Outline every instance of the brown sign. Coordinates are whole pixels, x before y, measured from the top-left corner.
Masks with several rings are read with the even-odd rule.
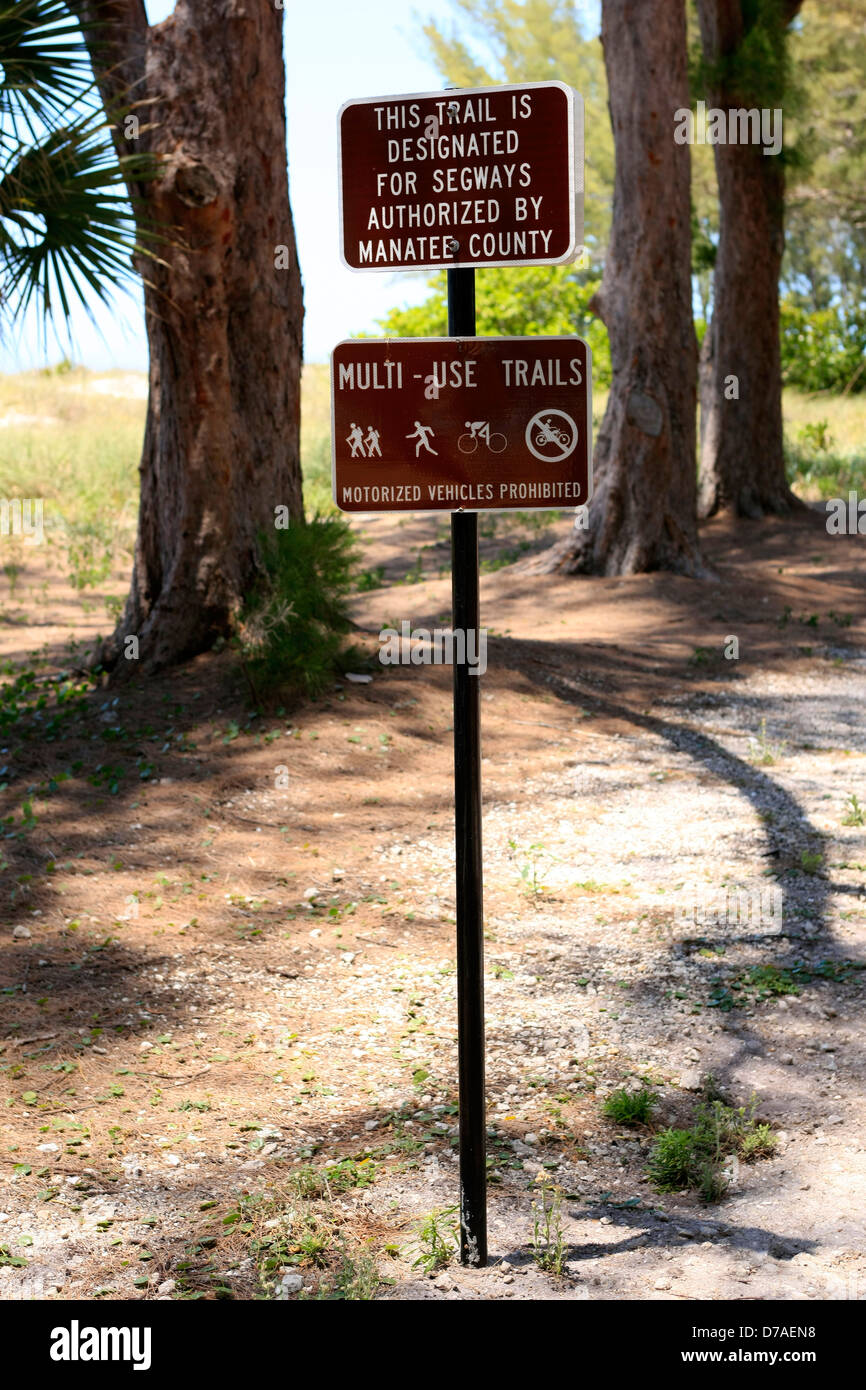
[[[582,236],[583,164],[583,101],[579,94],[561,82],[542,82],[350,101],[339,112],[342,258],[351,269],[380,270],[563,263],[575,259]]]
[[[347,512],[503,510],[578,506],[591,496],[591,354],[587,343],[576,337],[504,338],[351,340],[339,344],[331,355],[333,494],[339,508]]]

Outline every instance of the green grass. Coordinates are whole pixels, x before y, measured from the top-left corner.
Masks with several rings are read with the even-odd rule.
[[[114,567],[131,565],[138,511],[138,472],[146,412],[146,399],[129,393],[133,382],[141,390],[144,374],[120,372],[95,373],[75,366],[71,370],[0,375],[0,418],[8,421],[0,429],[0,497],[43,498],[46,543],[59,553],[75,587],[83,589],[102,582]],[[327,366],[314,364],[303,368],[301,450],[305,502],[308,512],[335,510],[331,498],[329,370]],[[127,395],[104,393],[106,384]]]
[[[545,1184],[538,1192],[532,1203],[533,1215],[533,1258],[537,1266],[546,1272],[559,1276],[563,1276],[567,1249],[564,1236],[562,1213],[562,1193],[554,1184]]]
[[[849,488],[862,490],[866,464],[866,396],[862,393],[842,397],[819,393],[810,395],[787,389],[783,394],[783,407],[786,464],[789,481],[799,495],[809,500],[822,500],[829,497],[844,496]]]

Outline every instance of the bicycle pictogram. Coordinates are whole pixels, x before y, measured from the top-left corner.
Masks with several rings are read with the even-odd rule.
[[[489,422],[479,421],[473,422],[465,421],[467,432],[458,437],[458,449],[465,454],[471,454],[476,451],[480,439],[486,444],[488,450],[493,453],[500,453],[505,449],[507,442],[506,437],[500,433],[491,433]]]

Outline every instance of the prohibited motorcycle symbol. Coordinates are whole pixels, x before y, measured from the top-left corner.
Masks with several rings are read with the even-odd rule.
[[[525,442],[533,456],[543,462],[559,462],[569,457],[576,447],[578,440],[578,427],[570,415],[559,409],[551,408],[537,413],[530,419],[525,431]]]

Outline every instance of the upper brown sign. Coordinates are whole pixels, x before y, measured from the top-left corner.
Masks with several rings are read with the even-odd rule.
[[[381,270],[564,263],[575,259],[583,234],[583,100],[579,94],[561,82],[542,82],[348,101],[339,112],[342,259],[353,270]]]
[[[486,338],[352,340],[339,344],[332,354],[333,498],[347,512],[498,510],[564,507],[586,504],[591,494],[591,358],[589,346],[578,337]]]

